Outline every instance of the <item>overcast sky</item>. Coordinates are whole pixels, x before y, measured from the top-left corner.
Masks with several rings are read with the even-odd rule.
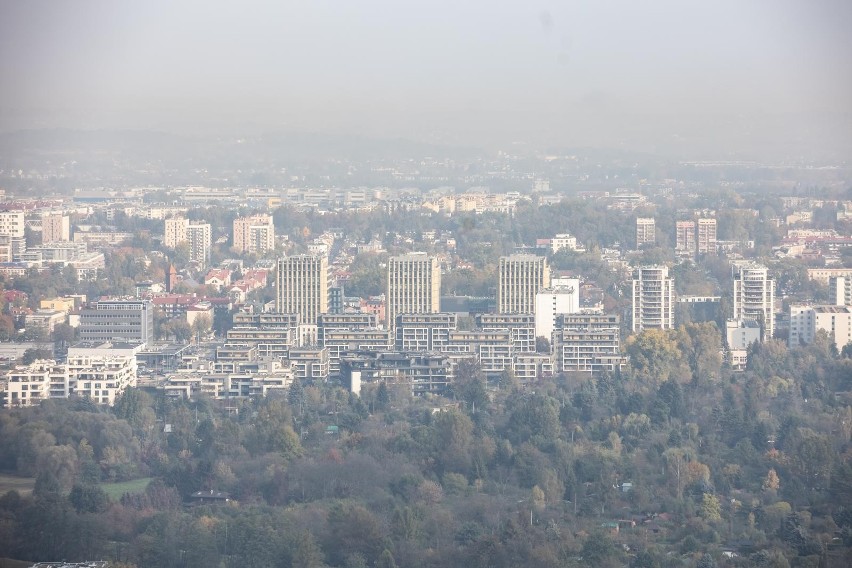
[[[210,1],[0,0],[0,129],[28,127],[150,128],[177,131],[214,131],[235,134],[286,129],[405,137],[420,140],[481,143],[517,139],[535,143],[606,144],[694,135],[707,125],[754,125],[767,131],[789,122],[798,137],[833,128],[839,114],[852,114],[852,2],[845,0],[598,0],[576,1],[431,0],[425,3],[394,0]]]

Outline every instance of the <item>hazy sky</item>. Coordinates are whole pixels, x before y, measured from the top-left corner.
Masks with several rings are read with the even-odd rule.
[[[28,127],[152,128],[179,131],[199,129],[235,133],[281,129],[354,132],[421,139],[479,143],[490,139],[599,144],[695,135],[708,125],[717,130],[720,124],[772,130],[783,115],[797,133],[835,126],[837,113],[852,114],[852,3],[848,0],[741,0],[431,1],[375,0],[230,1],[0,0],[0,129]]]

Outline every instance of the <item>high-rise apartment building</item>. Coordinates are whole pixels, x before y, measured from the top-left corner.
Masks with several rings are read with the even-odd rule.
[[[25,211],[5,211],[0,213],[0,235],[12,237],[25,237]]]
[[[828,281],[829,291],[829,297],[831,304],[840,306],[847,305],[852,305],[852,277],[846,276],[830,276]]]
[[[715,218],[702,218],[697,220],[697,250],[698,254],[716,254],[717,230],[717,223]]]
[[[733,266],[734,280],[733,316],[734,320],[755,321],[760,324],[762,332],[762,340],[771,339],[774,334],[774,320],[775,280],[769,278],[768,269],[764,266],[754,263],[746,263]]]
[[[198,224],[188,224],[186,232],[190,260],[205,266],[209,263],[211,257],[212,243],[212,232],[211,225],[206,223],[200,223]]]
[[[655,218],[636,218],[636,248],[638,249],[645,244],[654,244],[656,240],[655,231]]]
[[[182,243],[187,242],[189,251],[189,260],[205,265],[210,261],[212,246],[212,232],[211,225],[206,223],[194,223],[185,218],[179,217],[165,220],[164,245],[169,248],[175,248]]]
[[[189,220],[183,217],[176,217],[174,218],[166,219],[164,223],[164,239],[163,243],[165,247],[174,249],[182,242],[187,240],[186,234],[187,228],[189,224]]]
[[[387,273],[386,320],[388,327],[394,327],[398,314],[425,314],[438,313],[440,309],[440,294],[441,274],[437,259],[429,256],[425,253],[412,253],[389,258]]]
[[[42,216],[42,243],[49,243],[70,241],[70,220],[69,216],[59,213],[49,213]]]
[[[319,315],[328,312],[328,265],[326,256],[296,255],[278,259],[277,267],[277,280],[276,311],[280,313],[297,313],[300,317],[300,324],[316,325]]]
[[[502,314],[511,313],[535,313],[536,294],[541,290],[550,287],[550,271],[546,258],[533,255],[519,254],[500,258],[498,266],[497,301],[497,312]]]
[[[153,317],[154,305],[150,300],[103,300],[97,302],[93,307],[82,309],[80,315],[80,337],[81,341],[102,342],[116,341],[131,342],[142,342],[149,346],[154,342],[154,321]]]
[[[694,253],[696,246],[696,226],[694,221],[688,220],[676,221],[676,245],[675,247],[677,251],[685,251],[690,253]]]
[[[275,230],[272,217],[267,214],[257,214],[247,217],[241,217],[234,220],[233,225],[233,246],[240,252],[262,254],[275,249]]]
[[[636,332],[648,329],[672,329],[674,325],[674,283],[673,278],[669,277],[668,268],[664,266],[648,266],[635,269],[632,284],[632,331]]]

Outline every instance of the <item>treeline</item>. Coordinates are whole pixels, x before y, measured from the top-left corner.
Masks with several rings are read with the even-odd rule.
[[[6,494],[0,498],[0,549],[10,556],[32,560],[104,558],[138,566],[591,566],[846,566],[852,559],[852,407],[852,360],[831,351],[827,337],[810,346],[791,349],[775,341],[756,346],[750,354],[750,371],[734,374],[718,357],[718,333],[712,324],[695,324],[672,331],[641,333],[630,342],[631,366],[616,374],[562,376],[522,386],[509,374],[488,386],[474,363],[462,365],[452,398],[412,399],[405,384],[368,385],[360,398],[332,385],[294,385],[287,396],[240,402],[230,413],[212,400],[171,401],[131,389],[109,410],[80,400],[46,401],[40,407],[8,410],[0,414],[0,469],[37,478],[33,495]],[[103,488],[104,482],[153,477],[145,491],[110,500]],[[229,493],[229,504],[195,504],[196,491]]]

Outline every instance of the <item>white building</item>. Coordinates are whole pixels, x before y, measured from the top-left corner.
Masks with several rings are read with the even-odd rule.
[[[557,316],[561,314],[571,314],[578,313],[580,309],[580,284],[579,279],[560,279],[560,285],[539,291],[536,295],[535,304],[535,330],[536,337],[550,338],[554,330]]]
[[[806,305],[792,305],[790,309],[790,331],[788,341],[790,347],[811,343],[815,340],[818,331],[824,331],[828,334],[838,351],[852,341],[852,308],[847,306],[827,305],[812,306]]]
[[[240,252],[254,253],[260,255],[273,250],[275,246],[275,229],[272,216],[267,214],[258,214],[247,217],[241,217],[234,220],[233,225],[233,244],[235,249]]]
[[[734,294],[733,319],[747,321],[757,321],[763,329],[762,340],[771,339],[774,335],[774,324],[775,280],[768,277],[768,269],[764,266],[753,263],[743,263],[734,266]]]
[[[509,313],[535,313],[535,295],[541,290],[550,287],[550,270],[546,258],[527,254],[519,254],[506,257],[500,257],[498,267],[497,300],[497,312],[502,314]]]
[[[830,276],[828,280],[829,292],[829,298],[832,304],[837,306],[852,305],[852,277],[846,276]]]
[[[65,242],[70,241],[70,217],[61,213],[49,213],[42,216],[41,222],[42,226],[42,243]]]
[[[59,364],[52,360],[38,360],[27,366],[18,367],[7,375],[7,384],[4,396],[4,406],[9,407],[30,406],[48,398],[64,398],[75,396],[87,398],[98,404],[114,405],[116,399],[126,388],[136,386],[136,373],[137,369],[135,356],[69,355],[66,364]]]
[[[166,247],[174,249],[182,243],[187,243],[189,251],[189,260],[206,266],[210,260],[212,245],[212,232],[211,225],[206,223],[194,223],[185,218],[179,217],[165,220],[164,243]]]
[[[636,332],[648,329],[672,329],[674,325],[674,283],[673,278],[669,277],[668,268],[664,266],[646,266],[635,269],[632,284],[632,331]]]
[[[564,249],[575,251],[579,250],[576,237],[566,233],[562,234],[556,234],[551,240],[551,249],[553,253],[557,252]]]
[[[396,323],[396,317],[400,314],[431,314],[438,313],[440,309],[440,298],[441,272],[436,258],[422,252],[392,257],[388,259],[387,274],[387,286],[386,319],[388,327],[393,327]]]
[[[653,244],[656,242],[655,235],[655,218],[636,218],[636,248],[639,249],[644,244]]]

